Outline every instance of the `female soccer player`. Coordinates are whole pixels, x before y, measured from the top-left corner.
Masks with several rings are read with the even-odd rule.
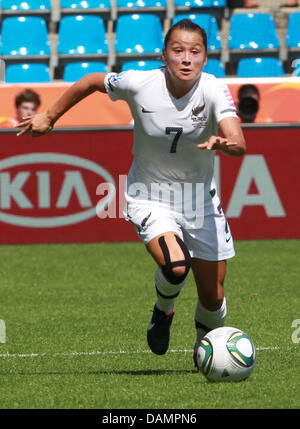
[[[198,293],[195,315],[196,337],[195,351],[206,332],[224,325],[227,310],[224,292],[224,282],[226,270],[226,260],[234,256],[234,247],[229,227],[221,207],[213,174],[214,158],[217,149],[230,156],[242,156],[245,152],[246,145],[231,95],[227,87],[212,76],[201,71],[207,60],[207,40],[205,30],[186,18],[170,28],[166,35],[162,58],[166,67],[150,71],[130,71],[123,73],[96,73],[85,76],[68,89],[48,111],[25,119],[20,125],[23,129],[17,135],[32,132],[33,136],[40,136],[50,131],[58,119],[75,104],[95,91],[106,92],[112,100],[123,99],[129,104],[134,120],[134,160],[128,175],[126,196],[127,204],[125,209],[126,219],[133,223],[138,234],[157,264],[155,275],[156,301],[147,333],[148,344],[153,353],[163,355],[168,349],[171,325],[174,314],[174,302],[185,283],[191,267]],[[217,136],[219,127],[223,137]]]

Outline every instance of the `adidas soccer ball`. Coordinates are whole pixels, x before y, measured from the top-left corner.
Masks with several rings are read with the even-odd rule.
[[[249,377],[253,370],[255,365],[256,354],[254,345],[249,336],[239,329],[232,327],[220,327],[211,331],[202,339],[197,351],[196,360],[201,371],[208,380],[216,382],[225,381],[242,381]]]

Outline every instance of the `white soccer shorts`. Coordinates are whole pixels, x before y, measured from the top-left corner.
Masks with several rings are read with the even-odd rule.
[[[139,237],[145,244],[149,243],[152,239],[161,234],[172,231],[177,234],[183,240],[189,251],[192,258],[197,258],[210,261],[226,260],[235,256],[233,240],[229,226],[224,214],[221,210],[216,214],[212,214],[204,217],[202,226],[199,228],[188,228],[182,215],[170,210],[164,210],[152,203],[140,202],[128,202],[124,212],[125,219],[133,224]]]

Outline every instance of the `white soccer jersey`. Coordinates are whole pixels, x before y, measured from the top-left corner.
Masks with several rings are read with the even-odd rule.
[[[215,151],[201,150],[195,146],[208,140],[210,136],[217,135],[219,122],[226,117],[237,117],[234,101],[227,86],[220,82],[212,75],[203,72],[200,79],[188,93],[179,99],[174,98],[167,89],[165,77],[165,68],[149,71],[138,71],[132,70],[118,74],[110,72],[105,79],[105,84],[107,92],[112,100],[123,99],[129,104],[134,120],[134,144],[133,148],[134,160],[128,176],[127,190],[136,183],[142,183],[147,187],[148,199],[154,199],[149,187],[154,183],[163,184],[182,184],[186,183],[203,184],[204,188],[204,197],[205,215],[215,212],[219,202],[211,197],[215,195],[216,184],[213,176]],[[137,195],[128,191],[126,196],[128,200]],[[192,191],[191,198],[195,198],[196,192]],[[137,196],[141,200],[141,191]]]

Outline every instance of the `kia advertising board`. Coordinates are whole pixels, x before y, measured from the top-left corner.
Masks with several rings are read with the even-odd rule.
[[[35,243],[109,242],[138,240],[132,225],[124,220],[123,213],[126,177],[132,161],[131,153],[133,134],[131,130],[90,129],[81,131],[59,130],[37,139],[27,136],[18,139],[13,132],[0,132],[1,155],[0,164],[0,244]],[[229,221],[234,239],[300,238],[299,168],[298,161],[300,154],[299,128],[282,126],[257,126],[244,129],[247,142],[247,154],[241,158],[230,157],[217,153],[215,172],[223,209]]]
[[[0,179],[0,243],[31,243],[124,241],[135,239],[135,233],[119,213],[111,214],[112,207],[119,204],[119,194],[121,199],[120,206],[124,206],[123,192],[119,193],[119,187],[125,186],[125,179],[132,160],[131,150],[132,134],[122,132],[79,132],[53,133],[35,140],[29,136],[18,138],[13,134],[0,134],[1,144]],[[99,217],[103,215],[108,206],[109,215],[104,220]]]
[[[300,193],[300,172],[299,167],[300,145],[300,130],[298,126],[293,126],[271,127],[256,127],[244,129],[247,145],[246,155],[241,158],[234,158],[223,155],[218,157],[219,161],[216,166],[216,174],[220,179],[220,187],[223,209],[229,221],[232,232],[236,239],[277,239],[300,238],[300,203],[298,197]]]

